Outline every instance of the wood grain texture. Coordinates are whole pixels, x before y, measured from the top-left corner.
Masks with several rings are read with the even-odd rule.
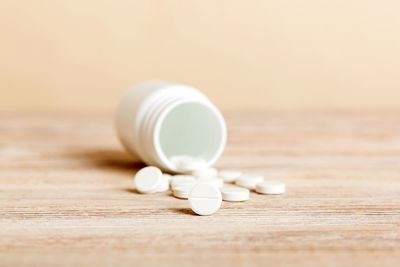
[[[287,193],[277,196],[266,196],[252,193],[249,201],[242,203],[223,202],[222,208],[212,216],[196,216],[189,210],[187,201],[174,198],[170,193],[139,195],[133,189],[133,174],[143,165],[122,150],[115,136],[111,114],[0,114],[0,266],[7,266],[195,266],[202,265],[243,266],[255,265],[272,266],[298,265],[305,266],[400,266],[400,112],[232,112],[226,114],[229,131],[229,140],[225,153],[215,167],[241,170],[263,174],[268,179],[279,179],[287,184]]]

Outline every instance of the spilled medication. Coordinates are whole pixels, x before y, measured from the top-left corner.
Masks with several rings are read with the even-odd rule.
[[[164,192],[171,190],[174,197],[180,199],[187,199],[190,207],[197,215],[210,215],[218,211],[221,206],[221,201],[234,202],[244,202],[250,200],[250,191],[254,191],[260,194],[267,195],[274,195],[284,193],[286,189],[284,183],[277,181],[264,181],[263,175],[245,173],[235,170],[223,170],[219,171],[214,168],[206,167],[203,169],[199,168],[190,172],[192,174],[184,174],[172,175],[164,173],[158,168],[153,166],[149,166],[138,171],[134,180],[135,186],[138,192],[145,194]],[[196,164],[187,166],[201,166]]]

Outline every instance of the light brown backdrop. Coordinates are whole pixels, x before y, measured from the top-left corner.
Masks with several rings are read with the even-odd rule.
[[[337,0],[280,1],[264,0],[236,1],[232,0],[176,1],[137,0],[123,1],[67,0],[15,1],[8,0],[0,2],[0,110],[41,110],[86,109],[109,110],[113,109],[124,91],[137,82],[155,78],[190,84],[201,88],[220,108],[396,108],[400,107],[400,2],[395,0],[379,1]]]

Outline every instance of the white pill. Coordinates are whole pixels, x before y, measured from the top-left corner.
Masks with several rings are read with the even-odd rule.
[[[223,170],[218,173],[218,176],[224,180],[226,182],[233,182],[239,177],[242,175],[242,172],[233,170]]]
[[[256,191],[257,193],[266,194],[281,194],[285,192],[285,184],[281,182],[277,181],[263,181],[265,182],[258,183],[256,187]]]
[[[170,158],[170,161],[174,164],[176,168],[185,172],[191,172],[199,169],[203,169],[207,167],[207,164],[205,160],[201,158],[198,158],[185,155],[182,155],[178,156],[174,156]]]
[[[185,171],[192,171],[205,168],[207,167],[206,161],[202,159],[193,159],[189,161],[185,161],[181,163],[180,168],[181,169]]]
[[[208,215],[212,214],[217,211],[220,207],[222,202],[222,196],[220,190],[216,187],[209,184],[203,183],[197,183],[191,190],[188,197],[191,209],[198,215]]]
[[[169,180],[168,175],[167,177],[164,173],[162,176],[162,178],[156,188],[155,192],[164,192],[169,190]]]
[[[254,174],[243,174],[235,180],[235,184],[239,186],[254,190],[256,187],[256,185],[264,180],[263,176]]]
[[[192,157],[185,155],[176,155],[169,158],[170,162],[176,165],[177,166],[181,164],[181,162],[185,161],[189,161],[193,158]]]
[[[173,175],[171,179],[171,187],[174,188],[175,186],[184,184],[189,183],[193,183],[197,180],[192,176],[190,175]]]
[[[202,169],[199,169],[192,172],[192,176],[193,175],[196,177],[216,177],[218,173],[217,169],[213,168],[206,168]]]
[[[240,201],[244,201],[249,200],[250,195],[250,191],[246,188],[238,187],[229,186],[231,187],[225,187],[221,188],[222,198],[225,201],[234,201],[232,202]]]
[[[141,193],[152,193],[156,191],[157,187],[162,181],[162,174],[161,170],[156,167],[151,166],[143,168],[137,172],[134,179],[134,183],[137,190]]]
[[[172,175],[165,173],[163,173],[163,177],[167,178],[168,180],[168,182],[170,182],[172,177]]]
[[[178,185],[173,188],[173,195],[178,198],[184,199],[188,199],[189,192],[190,192],[194,185],[196,185],[196,183],[188,183],[186,184]]]
[[[201,177],[197,179],[197,182],[202,183],[206,183],[214,186],[218,188],[222,188],[224,184],[224,181],[222,179],[214,177],[208,178],[210,177]]]

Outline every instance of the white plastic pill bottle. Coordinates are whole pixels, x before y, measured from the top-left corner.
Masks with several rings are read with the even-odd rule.
[[[214,106],[206,96],[196,89],[190,86],[157,81],[146,81],[135,86],[123,97],[117,109],[115,119],[117,132],[120,140],[126,150],[139,158],[147,164],[157,166],[164,170],[175,172],[183,172],[171,161],[171,157],[183,155],[203,159],[207,166],[211,166],[221,155],[226,144],[227,134],[225,121],[219,110]]]

